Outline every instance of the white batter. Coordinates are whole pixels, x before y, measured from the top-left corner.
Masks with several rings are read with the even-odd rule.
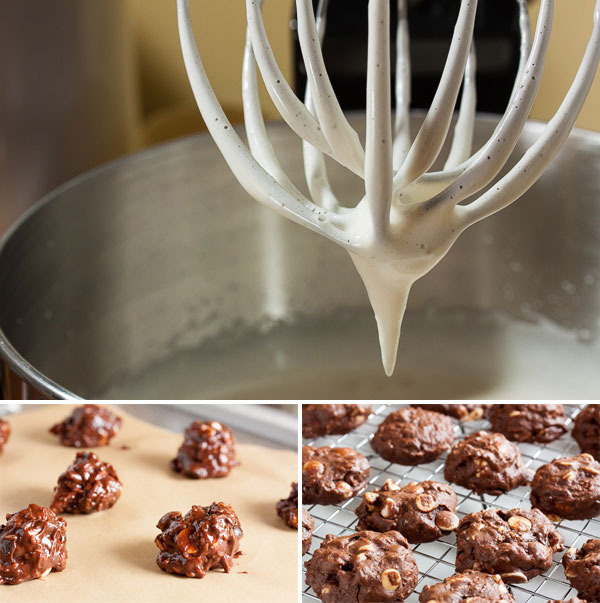
[[[550,36],[554,0],[542,0],[533,40],[530,36],[526,0],[517,0],[521,11],[521,60],[509,106],[490,140],[471,156],[475,103],[475,51],[471,41],[478,0],[462,0],[447,60],[432,106],[414,140],[409,131],[410,78],[408,48],[408,25],[405,0],[398,0],[399,16],[397,33],[396,108],[392,119],[390,65],[389,0],[369,0],[369,45],[367,75],[366,137],[364,146],[343,114],[328,77],[319,43],[324,35],[327,1],[322,0],[316,19],[311,0],[296,0],[299,39],[309,83],[304,104],[286,81],[271,50],[262,19],[260,0],[246,0],[248,31],[243,70],[244,113],[249,149],[233,130],[213,92],[198,53],[190,23],[188,0],[178,0],[179,25],[183,54],[190,82],[206,125],[237,179],[252,197],[281,214],[334,241],[348,251],[364,283],[377,320],[382,361],[387,375],[393,374],[404,312],[411,285],[438,264],[464,229],[514,202],[539,178],[566,140],[584,103],[600,59],[600,0],[596,3],[593,31],[579,71],[561,106],[540,138],[508,173],[490,187],[514,149],[537,94]],[[275,105],[288,125],[303,139],[304,163],[310,199],[301,193],[283,172],[268,138],[258,98],[256,64]],[[364,196],[358,203],[346,200],[353,208],[339,202],[329,185],[324,158],[326,154],[365,180]],[[446,140],[463,79],[463,96],[449,156],[442,172],[430,172]]]

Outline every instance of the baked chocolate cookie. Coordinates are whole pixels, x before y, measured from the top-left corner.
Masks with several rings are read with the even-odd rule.
[[[471,570],[465,570],[464,572],[455,574],[444,579],[442,583],[429,586],[425,586],[419,598],[419,603],[514,603],[515,600],[499,575],[493,575]]]
[[[10,436],[10,425],[7,421],[0,418],[0,455],[3,451],[3,449],[7,442]]]
[[[590,603],[596,603],[600,602],[600,539],[590,539],[578,550],[574,548],[570,548],[563,557],[562,561],[565,573],[572,587],[576,589],[579,596]]]
[[[312,540],[312,536],[314,528],[314,521],[312,517],[309,512],[302,508],[302,555],[306,554],[310,547]]]
[[[121,419],[109,410],[93,404],[87,404],[73,410],[72,414],[62,422],[55,425],[49,431],[60,437],[61,444],[65,446],[85,448],[107,445],[112,438],[120,431]]]
[[[568,600],[552,600],[547,603],[587,603],[581,599],[577,597],[573,597]]]
[[[498,509],[489,509],[469,514],[462,519],[457,530],[457,548],[456,567],[459,572],[469,569],[500,575],[505,583],[524,583],[551,568],[553,554],[563,549],[563,538],[554,525],[545,515],[536,509],[522,509],[518,508],[506,512]]]
[[[491,424],[491,430],[505,435],[509,440],[521,442],[532,442],[549,443],[563,436],[566,432],[564,407],[560,404],[493,404],[488,407],[487,416]]]
[[[403,601],[413,592],[418,580],[418,568],[407,541],[399,532],[393,531],[382,533],[363,531],[349,536],[337,537],[329,535],[306,563],[306,581],[324,603],[334,603]]]
[[[235,439],[230,429],[217,421],[195,421],[184,430],[184,441],[178,451],[176,458],[171,461],[170,466],[173,471],[180,473],[190,478],[202,479],[227,476],[233,467],[239,465],[235,453]]]
[[[445,464],[444,477],[448,481],[472,490],[479,494],[484,493],[498,495],[530,482],[533,474],[526,468],[517,445],[509,441],[501,434],[481,431],[472,434],[457,443],[449,453]]]
[[[57,485],[54,489],[52,502],[50,507],[57,513],[87,514],[109,509],[114,505],[121,495],[122,485],[113,466],[100,460],[96,454],[87,451],[77,453],[74,462],[59,476]]]
[[[345,434],[353,430],[365,422],[371,413],[371,405],[367,404],[302,404],[302,436],[306,439],[310,439],[326,435],[337,434]]]
[[[6,515],[7,523],[0,526],[0,584],[19,584],[25,581],[44,577],[52,571],[61,571],[65,569],[67,557],[66,544],[66,521],[62,518],[57,516],[51,509],[34,504],[30,504],[27,508],[16,513]]]
[[[412,407],[406,407],[389,414],[379,427],[371,443],[372,448],[383,458],[391,462],[406,465],[415,465],[433,461],[450,448],[454,440],[454,427],[450,418],[439,413]]]
[[[484,406],[480,404],[412,404],[411,406],[419,407],[427,410],[441,413],[462,421],[470,421],[482,419],[484,415]]]
[[[233,559],[241,554],[239,550],[239,541],[244,535],[236,513],[230,505],[220,502],[206,507],[195,506],[184,516],[178,512],[171,512],[164,515],[156,526],[162,531],[154,540],[160,551],[157,557],[157,565],[166,572],[196,578],[203,578],[209,570],[220,566],[228,574],[233,564]]]
[[[364,493],[362,503],[356,508],[355,512],[359,519],[357,530],[374,530],[379,532],[398,531],[412,544],[435,541],[444,534],[455,530],[458,526],[459,520],[456,514],[457,499],[456,495],[450,486],[433,481],[413,482],[401,488],[391,480],[387,480],[381,489]]]
[[[577,441],[582,452],[590,454],[597,460],[600,461],[600,405],[596,404],[590,404],[583,409],[575,418],[572,433],[573,438]]]
[[[302,485],[303,503],[333,504],[341,502],[350,498],[356,494],[366,485],[370,472],[369,462],[362,454],[350,448],[339,448],[302,446]]]
[[[297,482],[293,482],[290,494],[287,499],[282,499],[276,503],[276,510],[279,517],[291,528],[298,529],[298,486]]]
[[[539,509],[549,515],[554,515],[564,519],[575,520],[593,518],[600,514],[600,463],[589,454],[585,453],[574,457],[556,459],[549,463],[538,468],[532,481],[530,499],[533,507]]]

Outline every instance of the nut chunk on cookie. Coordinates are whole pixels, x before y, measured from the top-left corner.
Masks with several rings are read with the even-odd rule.
[[[25,510],[12,514],[7,514],[7,523],[0,526],[0,584],[18,584],[28,580],[43,578],[52,571],[61,571],[65,569],[67,556],[66,545],[66,521],[55,514],[51,509],[34,504],[30,504]]]
[[[49,431],[60,437],[61,444],[65,446],[83,448],[107,445],[114,436],[119,432],[121,425],[121,419],[109,410],[92,404],[87,404],[73,410],[72,414],[61,423],[56,424]]]
[[[565,574],[573,588],[577,590],[579,596],[591,603],[600,602],[600,539],[591,539],[584,543],[581,549],[570,548],[563,557],[562,561],[564,568]]]
[[[306,439],[310,439],[326,435],[339,434],[344,434],[348,433],[364,423],[368,418],[371,413],[371,405],[365,404],[302,404],[302,436]]]
[[[501,434],[481,431],[472,434],[456,444],[448,455],[445,466],[444,477],[448,481],[470,489],[479,494],[484,493],[498,495],[511,490],[521,485],[528,484],[533,474],[525,466],[517,445],[509,441]]]
[[[183,517],[180,512],[171,512],[164,515],[156,525],[162,532],[155,538],[155,543],[160,550],[157,559],[158,566],[166,572],[196,578],[203,578],[209,570],[220,566],[228,574],[233,564],[233,559],[241,554],[239,550],[239,541],[244,535],[236,514],[230,505],[220,502],[207,507],[195,506]]]
[[[337,537],[329,534],[307,563],[306,582],[324,603],[335,603],[404,601],[415,589],[418,578],[418,569],[409,544],[399,532],[393,531],[382,533],[363,531],[349,536]]]
[[[488,418],[491,424],[492,431],[505,435],[509,440],[521,442],[535,442],[546,443],[554,441],[566,433],[564,406],[560,404],[525,404],[521,405],[507,404],[493,404],[488,409]]]
[[[176,458],[171,461],[170,466],[173,471],[180,473],[190,478],[201,479],[227,476],[232,468],[239,464],[235,454],[235,439],[230,429],[217,421],[195,421],[185,429],[183,442],[178,451]]]
[[[310,504],[336,504],[352,497],[365,486],[370,472],[370,467],[366,458],[358,452],[350,448],[332,448],[326,447],[316,448],[309,446],[303,446],[302,453],[302,483],[303,503]]]
[[[383,458],[391,462],[406,465],[415,465],[433,461],[450,448],[454,440],[454,429],[451,419],[447,416],[438,413],[417,408],[407,407],[389,414],[379,427],[371,443],[372,448]]]
[[[0,418],[0,455],[2,452],[4,447],[8,440],[10,436],[10,424],[6,421]]]
[[[302,508],[302,555],[306,554],[310,547],[312,540],[312,536],[314,528],[314,521],[312,517],[309,512]]]
[[[78,452],[74,461],[58,479],[58,483],[54,490],[51,508],[57,513],[86,514],[109,509],[114,505],[121,495],[122,485],[113,466],[100,460],[97,455],[92,452]]]
[[[294,529],[298,529],[298,485],[295,481],[292,485],[292,489],[288,498],[286,499],[282,499],[276,503],[276,509],[278,516],[282,518],[286,525]]]
[[[483,418],[484,414],[484,407],[480,404],[412,404],[412,406],[419,407],[427,410],[441,413],[462,421],[475,421]]]
[[[425,586],[419,598],[419,603],[511,603],[515,602],[514,597],[509,593],[508,589],[499,575],[493,575],[471,570],[449,576],[441,583],[430,586]]]
[[[597,460],[600,461],[600,405],[596,404],[590,404],[583,409],[575,418],[574,425],[572,432],[573,437],[577,442],[582,452],[590,454]]]
[[[505,583],[524,583],[551,568],[553,554],[563,549],[563,538],[548,518],[538,510],[516,509],[507,512],[497,509],[489,509],[467,515],[461,520],[457,532],[457,548],[456,567],[459,572],[468,569],[472,569],[486,573],[499,574]]]
[[[433,481],[413,482],[401,488],[388,479],[380,490],[363,493],[363,500],[355,512],[360,519],[357,528],[361,530],[372,530],[383,532],[394,530],[399,531],[412,544],[431,542],[456,529],[459,523],[458,517],[455,513],[458,499],[450,486]]]
[[[574,457],[566,458],[559,458],[537,469],[533,480],[530,498],[532,506],[549,515],[555,515],[561,518],[575,520],[592,518],[600,514],[600,463],[586,453]]]

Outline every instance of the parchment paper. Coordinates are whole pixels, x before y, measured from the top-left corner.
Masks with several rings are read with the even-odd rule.
[[[43,580],[35,580],[13,586],[0,585],[0,601],[57,603],[168,602],[297,602],[298,543],[297,531],[288,528],[276,514],[274,507],[277,500],[288,496],[291,482],[297,479],[296,453],[238,444],[238,458],[242,463],[225,478],[201,480],[187,479],[172,472],[167,465],[182,441],[182,436],[143,422],[116,408],[123,421],[121,431],[108,446],[93,449],[101,459],[113,464],[123,484],[122,496],[112,509],[89,515],[66,515],[68,562],[64,572],[52,572]],[[158,550],[153,541],[158,532],[156,524],[164,513],[176,510],[186,513],[192,504],[207,505],[215,500],[233,504],[244,532],[240,547],[243,552],[228,575],[220,570],[212,570],[203,580],[168,575],[158,568],[155,561]],[[8,417],[12,430],[11,437],[0,458],[0,511],[3,524],[6,513],[19,511],[31,503],[49,506],[56,479],[73,460],[78,449],[63,447],[47,429],[68,415],[74,407],[66,405],[53,406]]]

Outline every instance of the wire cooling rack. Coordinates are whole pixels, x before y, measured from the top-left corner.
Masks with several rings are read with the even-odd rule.
[[[370,446],[370,441],[378,426],[388,414],[402,405],[372,404],[373,413],[366,423],[346,435],[322,437],[304,443],[316,446],[345,446],[353,448],[366,456],[370,463],[371,472],[367,490],[382,486],[386,479],[391,479],[403,486],[412,481],[433,480],[447,484],[443,476],[446,454],[433,462],[412,467],[389,463],[376,454]],[[419,569],[419,580],[414,593],[407,599],[406,603],[416,603],[424,586],[437,583],[455,572],[455,534],[449,534],[436,541],[411,546]],[[312,544],[302,562],[306,562],[328,534],[343,536],[355,533],[357,520],[354,510],[362,502],[361,491],[358,495],[338,505],[306,505],[315,522]],[[546,603],[552,599],[567,599],[578,594],[570,586],[564,574],[561,562],[563,551],[554,555],[553,566],[543,575],[535,578],[525,584],[510,585],[510,589],[517,603]],[[451,485],[458,496],[457,514],[461,518],[467,514],[491,507],[508,510],[517,507],[530,508],[529,497],[530,487],[520,487],[500,496],[478,495],[462,487]],[[565,405],[569,432],[558,440],[548,444],[518,444],[527,467],[535,471],[540,466],[560,456],[574,456],[580,452],[577,444],[570,435],[572,419],[584,405]],[[557,526],[564,538],[565,549],[571,546],[579,547],[589,538],[600,538],[600,519],[576,521],[562,520]],[[490,427],[486,419],[455,424],[456,438],[461,439],[472,433]],[[303,580],[302,603],[312,603],[319,600]]]

